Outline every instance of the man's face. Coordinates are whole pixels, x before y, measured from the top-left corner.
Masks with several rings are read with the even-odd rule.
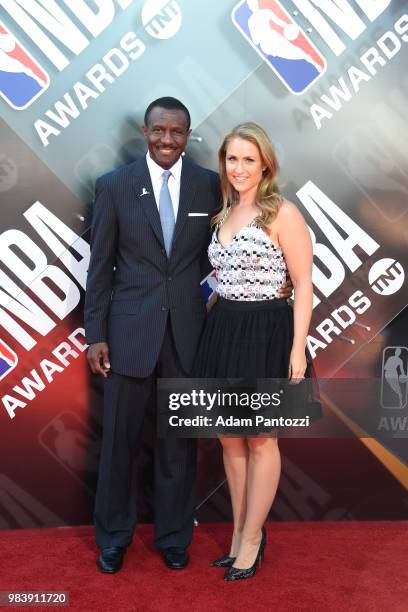
[[[175,164],[184,150],[188,140],[191,130],[188,129],[188,122],[186,114],[181,110],[170,110],[159,107],[154,107],[151,111],[148,118],[148,123],[143,128],[151,158],[164,169],[168,169]]]

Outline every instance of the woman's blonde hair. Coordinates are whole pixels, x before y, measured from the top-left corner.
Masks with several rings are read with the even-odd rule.
[[[279,170],[279,166],[271,140],[265,131],[259,125],[249,122],[239,125],[226,135],[219,150],[219,169],[223,202],[222,209],[211,219],[211,226],[217,224],[224,216],[228,208],[239,199],[239,194],[232,186],[227,177],[226,168],[226,153],[228,145],[233,139],[238,138],[249,141],[256,145],[259,151],[263,165],[266,167],[264,171],[256,193],[256,203],[261,210],[255,220],[265,231],[269,223],[275,218],[283,199],[277,183],[277,177]]]

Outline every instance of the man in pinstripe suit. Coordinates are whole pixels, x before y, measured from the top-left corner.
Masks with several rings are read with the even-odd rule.
[[[181,158],[190,134],[190,117],[187,108],[175,98],[162,98],[150,104],[146,112],[144,131],[148,146],[147,156],[98,179],[92,225],[90,262],[85,303],[85,324],[89,363],[92,371],[104,376],[104,429],[95,510],[96,541],[101,550],[97,564],[102,571],[112,573],[120,569],[126,547],[130,544],[136,520],[135,458],[145,411],[155,400],[156,377],[186,377],[190,372],[206,314],[200,288],[209,237],[209,220],[220,204],[219,175]],[[195,494],[196,440],[157,439],[155,445],[155,541],[169,567],[176,569],[186,567],[188,560],[187,549],[192,537]],[[168,188],[174,211],[172,240],[170,250],[163,237],[160,206],[165,170],[169,170]]]

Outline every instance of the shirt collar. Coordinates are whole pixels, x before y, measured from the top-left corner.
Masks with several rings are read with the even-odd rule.
[[[151,157],[149,151],[148,151],[146,155],[146,159],[151,178],[153,183],[161,179],[164,169],[155,162]],[[181,179],[182,161],[182,156],[180,156],[176,163],[169,169],[174,179],[179,183]]]

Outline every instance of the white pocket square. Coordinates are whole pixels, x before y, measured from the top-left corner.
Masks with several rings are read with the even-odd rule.
[[[191,212],[187,214],[189,215],[187,216],[192,217],[200,217],[207,216],[210,214],[206,213],[193,213]]]

